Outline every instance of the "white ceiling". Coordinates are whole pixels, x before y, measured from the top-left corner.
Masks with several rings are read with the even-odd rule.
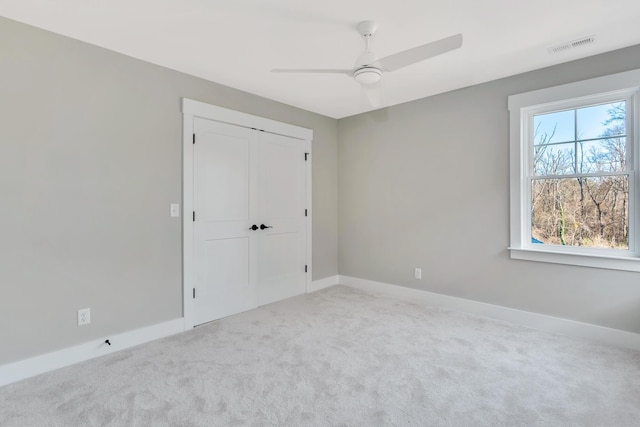
[[[355,25],[362,20],[376,20],[380,26],[373,40],[373,50],[380,57],[458,33],[464,33],[462,49],[383,75],[383,106],[393,105],[466,86],[640,43],[640,1],[636,0],[481,0],[365,0],[23,0],[0,0],[0,15],[241,90],[335,118],[340,118],[372,110],[356,82],[346,75],[295,75],[270,73],[271,68],[351,68],[363,47],[362,37],[355,31]],[[552,56],[548,51],[549,47],[595,34],[596,43]]]

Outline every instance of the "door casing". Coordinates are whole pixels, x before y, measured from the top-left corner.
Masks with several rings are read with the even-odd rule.
[[[183,126],[183,197],[182,201],[183,209],[182,213],[183,271],[183,315],[186,329],[194,328],[195,322],[193,298],[194,278],[194,256],[193,203],[193,158],[194,118],[198,117],[244,127],[252,128],[297,139],[304,144],[308,162],[306,169],[306,203],[308,211],[306,229],[307,238],[306,261],[308,268],[306,279],[306,288],[308,292],[312,276],[312,190],[311,179],[312,175],[311,154],[313,131],[308,129],[216,106],[183,97],[182,102]]]

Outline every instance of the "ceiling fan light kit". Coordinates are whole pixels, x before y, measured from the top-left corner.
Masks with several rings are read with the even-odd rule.
[[[384,73],[394,71],[459,48],[462,44],[462,34],[458,34],[378,59],[370,49],[370,41],[377,28],[377,24],[372,21],[363,21],[356,26],[357,30],[365,40],[365,49],[357,58],[353,69],[273,69],[272,72],[285,73],[309,73],[332,74],[345,74],[353,77],[355,81],[359,83],[372,104],[377,107],[380,102],[373,102],[380,99],[380,94],[371,93],[380,90],[380,83]]]
[[[373,67],[362,67],[353,72],[353,76],[356,81],[361,84],[367,85],[371,85],[379,82],[382,76],[382,72],[380,69]]]

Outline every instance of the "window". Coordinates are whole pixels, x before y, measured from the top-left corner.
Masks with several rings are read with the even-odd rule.
[[[640,185],[638,173],[640,147],[638,143],[640,70],[628,72],[511,96],[509,96],[511,152],[511,258],[635,271],[640,271]]]

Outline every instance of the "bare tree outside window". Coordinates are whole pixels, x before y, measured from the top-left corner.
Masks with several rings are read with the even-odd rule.
[[[533,176],[531,180],[531,241],[547,244],[604,248],[629,249],[629,178],[627,167],[626,101],[619,101],[557,112],[535,115],[533,130]]]

